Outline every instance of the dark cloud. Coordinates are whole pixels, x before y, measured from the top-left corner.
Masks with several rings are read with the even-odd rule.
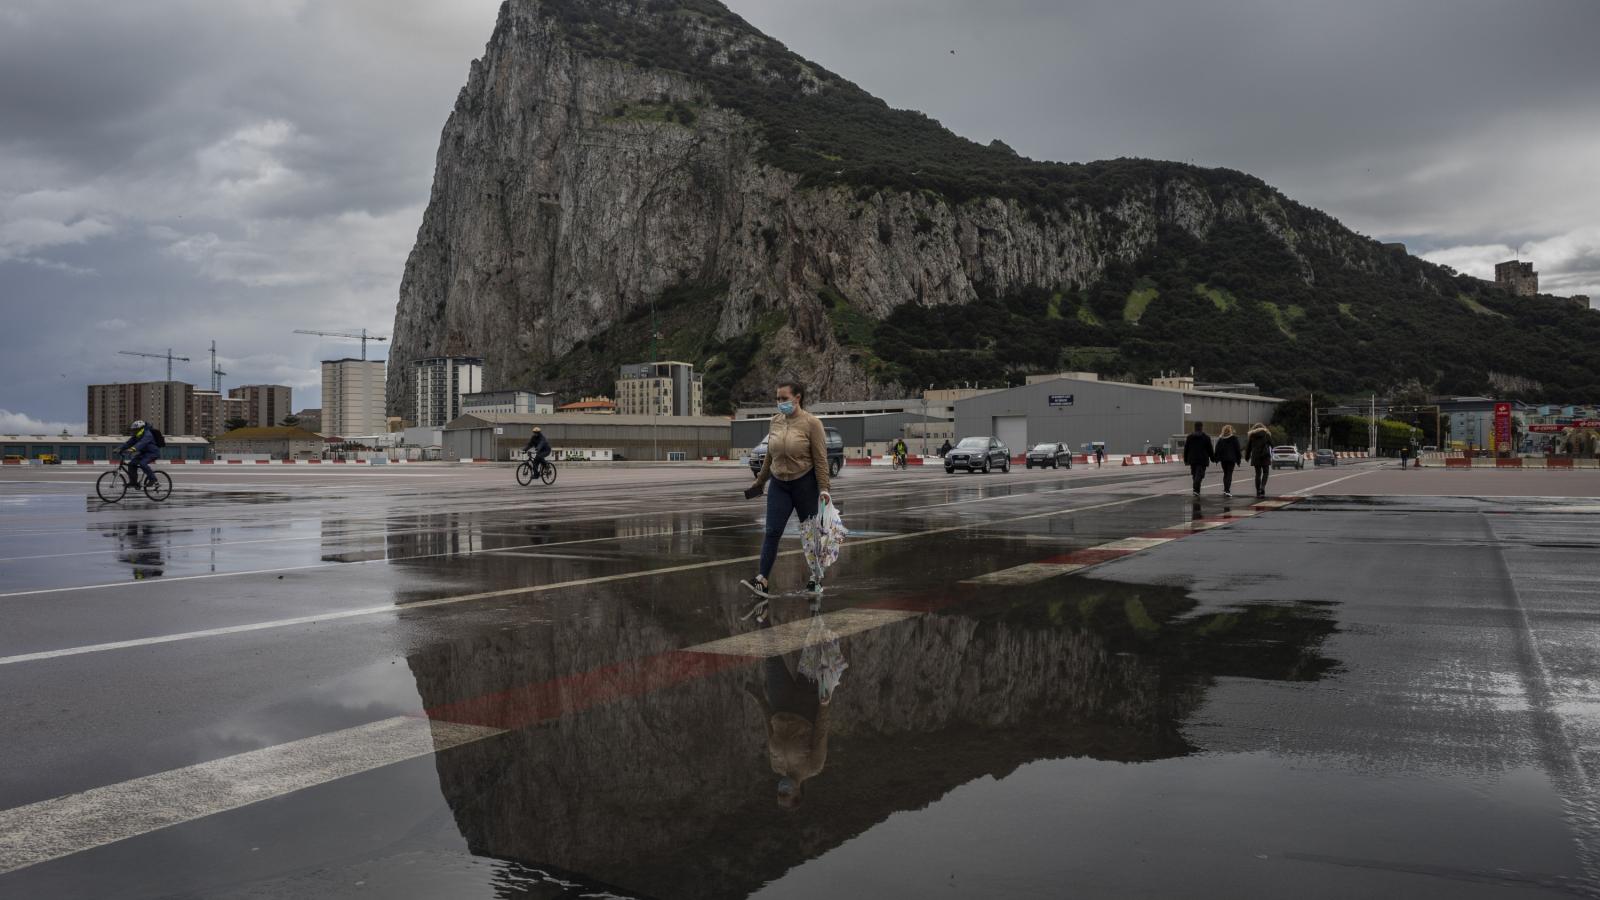
[[[160,366],[114,354],[115,349],[176,349],[199,360],[213,337],[222,348],[229,384],[267,379],[295,384],[301,406],[317,401],[317,359],[347,349],[290,334],[295,327],[388,329],[402,267],[426,201],[440,126],[495,21],[496,0],[251,0],[152,0],[131,5],[71,0],[11,0],[0,8],[0,302],[35,316],[24,333],[8,332],[0,359],[0,411],[50,422],[82,420],[85,382],[156,375]],[[1139,155],[1245,169],[1360,229],[1479,275],[1507,253],[1535,259],[1549,288],[1600,295],[1600,189],[1591,166],[1600,155],[1600,7],[1589,0],[1420,0],[1402,5],[1365,0],[996,0],[731,0],[751,23],[897,106],[919,109],[981,142],[998,137],[1033,158],[1072,160]],[[206,383],[199,361],[182,375]]]

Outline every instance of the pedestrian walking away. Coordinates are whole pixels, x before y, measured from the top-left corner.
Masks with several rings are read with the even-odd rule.
[[[939,451],[939,456],[942,458],[947,456],[953,447],[947,438],[942,445]]]
[[[830,498],[826,435],[820,420],[804,410],[804,387],[797,382],[783,382],[776,389],[778,413],[772,418],[767,439],[768,450],[753,486],[744,493],[748,499],[760,496],[768,485],[765,528],[758,574],[743,584],[760,597],[770,597],[769,580],[783,533],[791,516],[797,514],[802,525],[817,515],[820,502]],[[820,586],[813,577],[806,588],[815,593]]]
[[[1102,467],[1104,459],[1105,453],[1103,446],[1096,446],[1094,449],[1095,461],[1097,469]]]
[[[1271,465],[1271,432],[1263,425],[1258,423],[1253,425],[1248,433],[1244,456],[1246,461],[1253,467],[1255,475],[1255,491],[1257,499],[1264,499],[1266,495],[1266,487]]]
[[[1221,465],[1223,472],[1223,496],[1231,499],[1231,493],[1234,471],[1243,458],[1240,442],[1231,425],[1225,425],[1222,429],[1214,450],[1214,459]]]
[[[1215,451],[1211,437],[1204,430],[1203,423],[1196,422],[1192,433],[1186,438],[1183,454],[1183,461],[1190,467],[1193,480],[1193,494],[1199,496],[1206,471],[1215,455]]]

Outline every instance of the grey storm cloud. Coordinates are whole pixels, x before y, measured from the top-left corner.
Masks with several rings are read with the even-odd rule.
[[[218,340],[228,384],[270,380],[295,386],[297,406],[317,404],[317,359],[354,349],[291,335],[293,327],[388,329],[401,273],[429,191],[438,134],[473,59],[493,27],[498,0],[251,0],[149,0],[136,4],[74,0],[11,0],[0,8],[0,303],[29,315],[26,327],[7,331],[0,360],[0,428],[81,422],[85,382],[154,377],[162,366],[115,355],[115,349],[176,350],[197,360],[179,376],[205,384],[204,348]],[[1299,0],[878,0],[732,0],[731,8],[789,46],[898,106],[919,109],[981,142],[998,137],[1033,158],[1073,160],[1139,155],[1242,169],[1378,238],[1403,241],[1430,258],[1480,276],[1507,254],[1533,258],[1550,290],[1600,295],[1600,73],[1600,6],[1588,0],[1421,0],[1406,4]]]

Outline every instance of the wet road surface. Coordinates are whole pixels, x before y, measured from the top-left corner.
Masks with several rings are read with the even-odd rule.
[[[167,504],[92,500],[92,471],[0,470],[0,751],[0,897],[723,897],[1126,896],[1481,897],[1600,896],[1596,634],[1600,500],[1600,474],[1405,470],[1362,464],[1273,475],[1271,503],[1221,498],[1215,476],[1197,505],[1178,466],[969,476],[849,469],[835,491],[853,534],[816,610],[798,593],[775,600],[762,624],[736,582],[754,571],[762,508],[738,495],[749,479],[735,467],[566,469],[555,487],[518,488],[505,467],[417,466],[391,471],[173,469],[178,491]],[[826,706],[797,669],[832,637],[848,667]],[[773,582],[793,590],[805,580],[797,535],[788,538]],[[778,802],[779,769],[800,782],[799,801]]]

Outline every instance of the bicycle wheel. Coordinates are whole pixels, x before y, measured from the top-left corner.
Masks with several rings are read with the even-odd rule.
[[[547,461],[544,465],[540,475],[542,482],[547,485],[553,484],[556,480],[557,476],[556,468],[553,463]]]
[[[109,503],[119,502],[125,494],[128,486],[120,467],[103,473],[97,479],[95,485],[96,493],[102,501]]]
[[[524,461],[517,467],[516,474],[516,478],[519,484],[523,486],[527,486],[531,484],[534,479],[534,471],[531,463]]]
[[[169,475],[163,471],[156,471],[154,482],[147,482],[143,492],[149,499],[159,502],[169,498],[172,492],[172,481]]]

